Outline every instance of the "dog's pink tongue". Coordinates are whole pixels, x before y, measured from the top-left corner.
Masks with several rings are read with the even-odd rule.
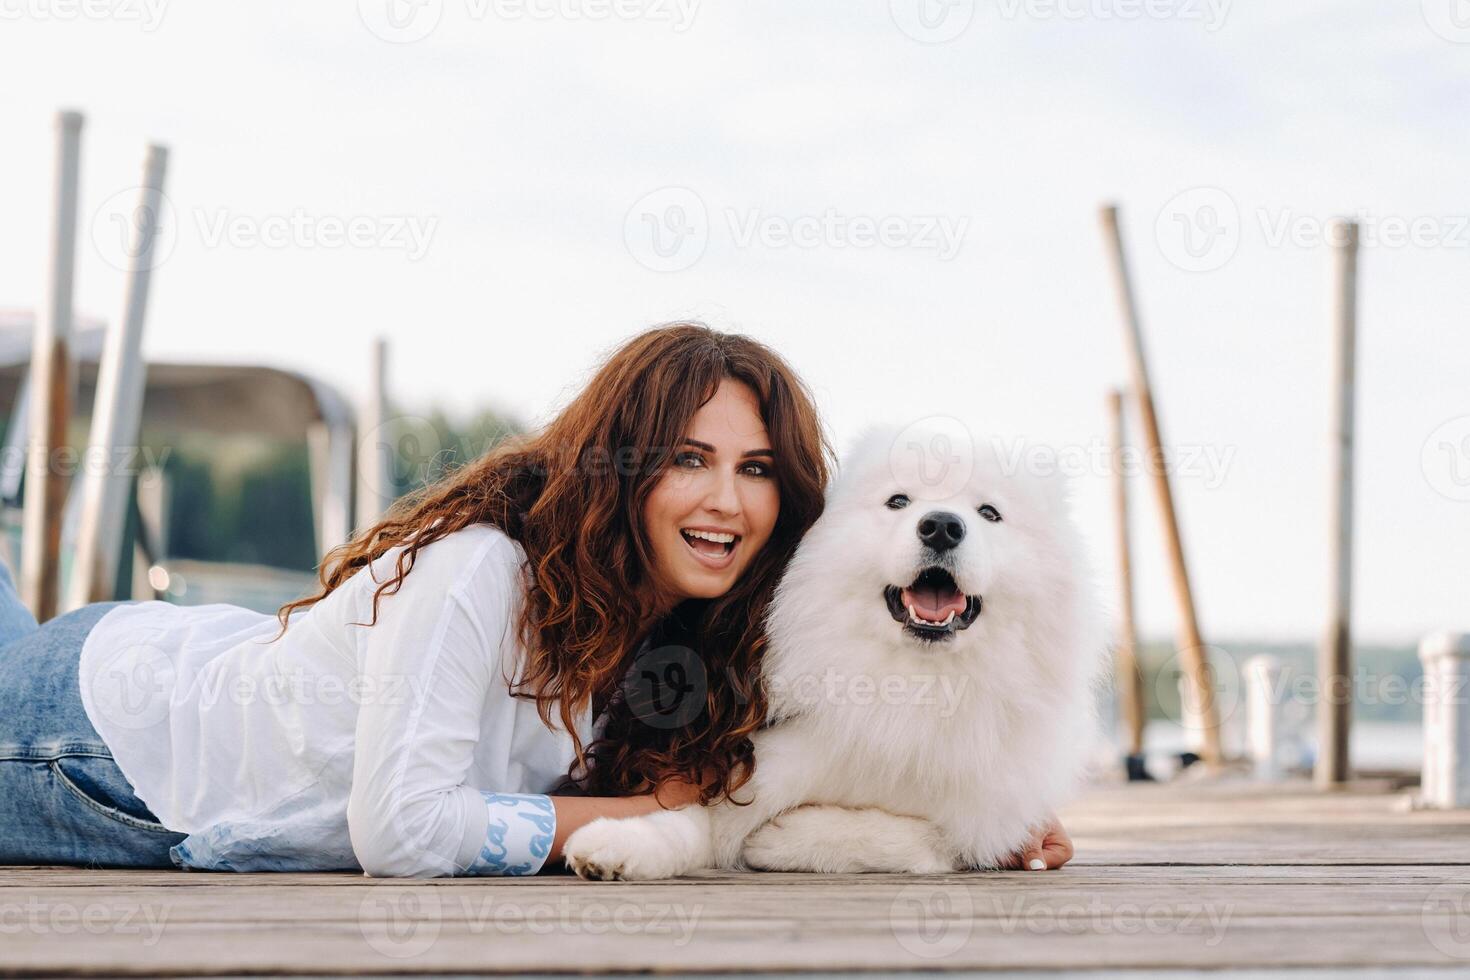
[[[923,585],[902,590],[902,600],[906,606],[912,606],[918,616],[932,622],[942,621],[952,611],[957,615],[963,614],[966,606],[966,598],[963,593],[956,589],[940,589],[934,586]]]

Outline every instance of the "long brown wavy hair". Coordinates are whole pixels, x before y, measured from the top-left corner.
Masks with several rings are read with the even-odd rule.
[[[780,356],[759,342],[694,323],[676,323],[644,331],[613,352],[573,401],[540,431],[511,439],[393,505],[381,520],[326,555],[319,569],[321,592],[283,606],[278,614],[283,632],[293,611],[314,605],[387,550],[403,544],[392,575],[374,591],[372,624],[376,624],[380,599],[397,592],[421,548],[470,524],[493,524],[519,543],[526,555],[527,587],[518,625],[527,657],[512,693],[535,699],[540,717],[551,728],[553,711],[572,738],[577,757],[567,779],[593,795],[629,795],[649,792],[670,778],[703,784],[705,803],[728,795],[747,781],[753,766],[750,735],[764,722],[767,707],[758,672],[767,643],[764,618],[776,584],[799,540],[820,514],[833,456],[809,391]],[[684,601],[665,622],[680,627],[657,635],[678,637],[699,660],[705,681],[687,694],[703,698],[702,710],[679,712],[677,723],[651,723],[623,693],[629,660],[650,620],[645,606],[654,555],[642,519],[644,503],[683,443],[694,415],[726,378],[745,384],[755,393],[773,451],[780,510],[772,534],[733,589],[716,599]],[[595,701],[612,704],[601,738],[584,747],[573,721]]]

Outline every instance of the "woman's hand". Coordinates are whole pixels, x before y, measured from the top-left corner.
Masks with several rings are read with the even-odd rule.
[[[1053,814],[1042,828],[1035,832],[1023,848],[1001,866],[1012,871],[1023,869],[1037,871],[1058,869],[1074,857],[1073,842],[1057,818]]]

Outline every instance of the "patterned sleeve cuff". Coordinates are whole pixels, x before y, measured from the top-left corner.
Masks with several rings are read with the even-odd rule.
[[[485,840],[477,857],[463,874],[470,875],[534,875],[543,867],[549,855],[556,826],[555,811],[550,796],[534,794],[513,794],[480,791],[489,812]]]

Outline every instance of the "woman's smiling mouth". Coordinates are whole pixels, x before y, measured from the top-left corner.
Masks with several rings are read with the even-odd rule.
[[[691,552],[705,566],[712,569],[722,569],[730,564],[735,550],[740,541],[741,536],[731,531],[715,528],[685,527],[680,529],[680,534]]]

